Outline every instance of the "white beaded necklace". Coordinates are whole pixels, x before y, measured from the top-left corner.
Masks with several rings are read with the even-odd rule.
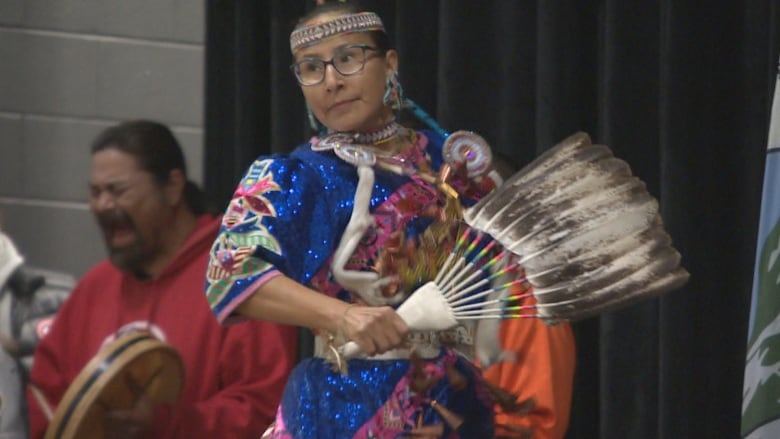
[[[397,137],[401,133],[404,128],[394,120],[392,120],[384,126],[376,130],[368,132],[337,132],[329,134],[312,143],[312,150],[317,151],[324,151],[333,150],[335,154],[343,160],[356,166],[366,165],[371,167],[376,163],[378,150],[377,146],[387,142]]]

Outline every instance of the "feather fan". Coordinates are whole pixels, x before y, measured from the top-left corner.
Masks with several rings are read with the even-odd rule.
[[[670,237],[663,229],[657,202],[647,191],[644,183],[633,175],[625,162],[614,157],[607,146],[591,144],[588,134],[577,133],[546,152],[464,213],[464,221],[473,228],[488,234],[517,256],[536,297],[536,315],[550,322],[581,319],[644,299],[656,296],[681,286],[688,280],[688,273],[680,265],[680,254],[672,247]]]
[[[542,154],[473,206],[463,212],[463,230],[454,248],[434,279],[413,293],[397,310],[412,330],[441,330],[450,328],[463,321],[534,317],[548,324],[583,319],[676,289],[687,282],[689,275],[680,265],[680,256],[663,227],[656,200],[647,192],[645,184],[633,175],[627,163],[614,157],[608,146],[592,144],[587,133],[576,133]],[[348,358],[360,352],[351,341],[342,351]],[[496,281],[514,273],[521,274],[497,286]],[[524,305],[532,296],[536,303]],[[530,288],[514,288],[519,285],[530,285]]]

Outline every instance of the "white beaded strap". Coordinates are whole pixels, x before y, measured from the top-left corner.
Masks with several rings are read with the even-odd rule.
[[[290,46],[293,53],[298,49],[312,45],[332,36],[343,33],[348,33],[372,31],[385,31],[383,24],[379,16],[372,12],[361,12],[343,15],[331,20],[297,28],[291,33],[290,40]]]

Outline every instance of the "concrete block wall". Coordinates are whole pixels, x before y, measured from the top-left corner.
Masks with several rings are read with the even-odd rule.
[[[184,148],[191,178],[200,184],[203,174],[203,130],[205,1],[198,0],[0,0],[0,211],[4,230],[10,235],[29,262],[44,268],[66,271],[78,277],[105,255],[103,243],[87,205],[87,184],[90,166],[89,145],[99,131],[120,121],[137,118],[154,119],[170,125]]]

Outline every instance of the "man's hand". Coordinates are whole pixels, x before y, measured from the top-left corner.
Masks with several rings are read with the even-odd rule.
[[[106,415],[104,425],[105,437],[109,438],[126,439],[136,439],[142,437],[147,431],[153,422],[154,416],[154,401],[144,393],[144,388],[128,373],[125,377],[126,384],[135,397],[135,401],[130,409],[117,409],[109,411]]]

